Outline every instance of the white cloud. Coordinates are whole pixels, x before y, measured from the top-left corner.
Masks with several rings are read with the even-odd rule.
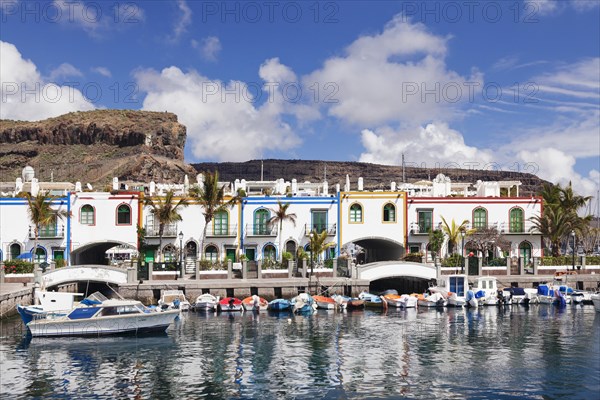
[[[366,151],[360,155],[360,162],[380,163],[394,165],[401,164],[402,156],[404,152],[406,162],[432,167],[437,164],[455,162],[466,168],[468,163],[476,162],[483,166],[494,159],[493,154],[490,150],[482,149],[466,144],[463,135],[459,132],[449,128],[447,124],[442,122],[430,123],[424,127],[413,128],[406,130],[395,130],[388,127],[383,127],[374,131],[366,129],[361,132],[363,145]]]
[[[100,66],[96,67],[92,67],[91,70],[91,71],[96,73],[107,78],[111,78],[112,77],[112,73],[111,72],[108,68]]]
[[[600,180],[600,175],[599,171],[594,169],[589,172],[587,177],[577,173],[574,169],[576,158],[564,151],[553,147],[545,147],[538,150],[523,150],[518,153],[518,157],[523,164],[527,164],[535,166],[535,174],[542,178],[554,183],[566,184],[572,182],[574,190],[581,195],[590,195],[595,196],[599,188]]]
[[[69,78],[78,77],[82,77],[83,73],[71,64],[67,63],[62,63],[56,68],[51,71],[47,79],[51,82],[56,82],[59,80],[64,80]]]
[[[218,37],[210,36],[203,39],[201,43],[193,39],[191,41],[191,46],[198,51],[202,58],[208,61],[216,62],[219,54],[222,48],[221,43]]]
[[[459,105],[469,98],[469,82],[481,83],[482,77],[476,71],[468,78],[446,68],[445,59],[447,38],[434,35],[422,24],[408,22],[404,16],[396,16],[380,34],[360,37],[347,47],[345,56],[329,58],[321,68],[303,79],[306,88],[317,84],[321,88],[328,84],[333,84],[338,91],[332,96],[338,102],[329,104],[328,113],[348,123],[360,125],[380,125],[395,122],[415,127],[436,119],[453,119]],[[435,93],[426,93],[432,89]]]
[[[81,29],[92,37],[98,39],[111,32],[133,26],[145,20],[145,14],[143,9],[139,7],[139,2],[134,3],[132,2],[125,3],[72,1],[66,0],[54,0],[52,4],[60,10],[58,22],[64,25],[72,26]]]
[[[187,30],[188,26],[192,23],[192,12],[185,0],[178,0],[176,1],[179,14],[174,25],[172,34],[167,39],[172,42],[177,42],[180,38]]]
[[[255,89],[244,90],[246,83],[238,81],[223,82],[209,79],[195,71],[184,72],[173,66],[160,71],[150,70],[137,71],[134,75],[141,91],[147,93],[143,103],[143,110],[166,111],[174,112],[179,116],[179,121],[187,126],[188,143],[196,160],[242,161],[260,157],[266,151],[286,151],[294,148],[300,144],[300,139],[283,119],[288,106],[281,104],[281,98],[273,96],[259,106],[250,95],[257,93]]]
[[[13,44],[0,41],[0,65],[1,97],[0,118],[4,119],[27,120],[39,120],[64,114],[69,112],[91,110],[95,108],[82,94],[79,90],[50,83],[43,78],[32,61],[23,58],[21,54]]]
[[[530,7],[525,9],[526,11],[531,12],[533,17],[537,15],[545,16],[546,15],[557,14],[570,7],[578,12],[585,12],[600,6],[600,1],[596,0],[525,0],[525,7]]]

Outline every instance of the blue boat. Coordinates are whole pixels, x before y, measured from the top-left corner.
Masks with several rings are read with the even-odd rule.
[[[295,313],[311,313],[315,311],[317,307],[316,303],[311,296],[307,293],[302,293],[290,300],[291,305]]]
[[[291,309],[292,305],[290,301],[286,299],[276,299],[268,303],[268,310],[277,311],[288,311]]]
[[[358,295],[359,299],[364,301],[364,307],[382,308],[384,307],[384,303],[381,297],[378,295],[373,294],[365,292],[363,292]]]

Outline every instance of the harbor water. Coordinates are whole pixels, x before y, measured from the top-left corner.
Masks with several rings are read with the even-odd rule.
[[[186,313],[164,335],[143,337],[71,338],[27,338],[19,318],[1,321],[0,359],[0,397],[6,399],[52,398],[143,399],[274,399],[278,398],[317,399],[373,398],[474,399],[600,399],[600,314],[591,306],[568,307],[562,310],[548,306],[516,307],[505,309],[498,308],[427,310],[390,310],[386,313],[368,310],[347,312],[319,311],[312,315],[270,314],[210,314]]]

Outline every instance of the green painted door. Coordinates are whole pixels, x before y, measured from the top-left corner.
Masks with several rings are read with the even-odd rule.
[[[144,260],[146,263],[149,262],[153,262],[154,260],[154,250],[149,249],[144,251]]]
[[[237,261],[235,259],[236,250],[234,249],[226,249],[226,257],[224,257],[228,260],[230,260],[233,262]]]
[[[249,262],[250,261],[255,261],[256,254],[256,249],[252,248],[248,248],[246,249],[245,250],[245,254]]]

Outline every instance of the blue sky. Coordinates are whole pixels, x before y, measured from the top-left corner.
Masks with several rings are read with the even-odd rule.
[[[399,165],[403,152],[409,165],[445,165],[530,171],[556,183],[572,181],[581,193],[596,194],[600,173],[600,0],[564,0],[453,2],[397,1],[324,1],[286,2],[154,1],[122,2],[54,1],[32,2],[0,0],[2,17],[1,42],[2,118],[36,120],[72,111],[99,108],[125,108],[175,112],[187,127],[186,161],[240,161],[258,158],[290,158],[363,161]]]

